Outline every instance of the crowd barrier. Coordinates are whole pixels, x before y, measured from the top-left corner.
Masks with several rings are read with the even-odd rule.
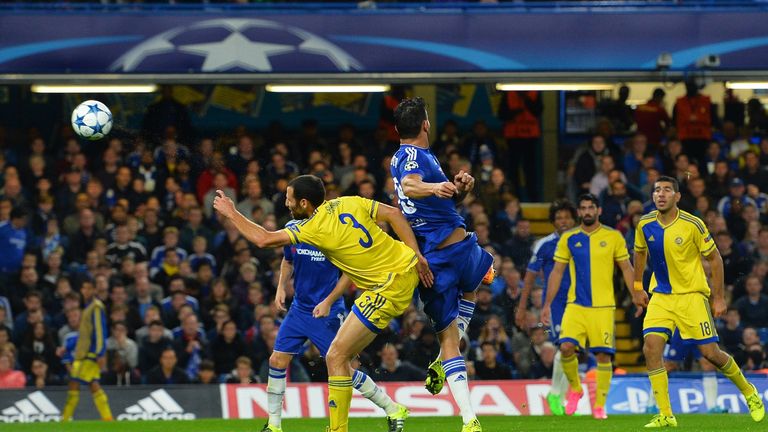
[[[106,387],[113,413],[118,421],[153,420],[192,420],[200,418],[221,418],[240,419],[263,418],[267,417],[267,394],[265,385],[216,385]],[[478,415],[546,415],[550,414],[545,398],[550,388],[547,381],[515,380],[511,381],[475,381],[470,384],[472,405]],[[59,420],[66,397],[66,387],[53,387],[40,390],[32,389],[0,390],[0,422],[50,422]],[[458,416],[458,410],[446,387],[440,395],[432,396],[424,389],[422,383],[399,382],[379,384],[396,402],[406,405],[414,416]],[[285,392],[284,418],[327,418],[327,387],[323,383],[289,384]],[[645,414],[650,390],[647,377],[614,377],[607,401],[607,414]],[[670,378],[670,391],[674,411],[678,413],[706,413],[702,382],[700,378]],[[732,413],[748,413],[743,397],[727,379],[719,379],[718,403]],[[349,413],[353,417],[374,417],[382,415],[379,408],[355,392]],[[88,396],[82,395],[75,419],[98,419],[98,415]],[[589,414],[594,396],[594,383],[585,383],[584,388],[591,397],[580,400],[578,413]],[[765,400],[768,395],[768,378],[761,377],[752,379]]]

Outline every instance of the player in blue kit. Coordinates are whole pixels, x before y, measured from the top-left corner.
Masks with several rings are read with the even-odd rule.
[[[269,419],[261,432],[281,432],[281,420],[283,401],[286,384],[287,368],[293,357],[298,354],[308,339],[316,345],[321,354],[325,356],[347,313],[341,295],[350,288],[352,282],[317,249],[304,243],[284,246],[284,253],[275,300],[278,309],[285,311],[286,286],[293,275],[294,283],[294,298],[289,311],[279,328],[272,355],[269,360],[269,375],[267,387]],[[404,406],[397,404],[363,372],[355,370],[352,376],[352,384],[359,392],[386,412],[389,432],[402,432],[408,412]],[[286,227],[292,227],[300,221],[289,221]]]
[[[401,210],[411,225],[419,245],[435,276],[434,285],[429,289],[419,289],[419,295],[424,304],[424,310],[432,320],[441,346],[441,353],[438,359],[430,365],[426,386],[431,393],[438,394],[447,379],[453,397],[459,408],[464,424],[462,432],[474,432],[482,430],[470,403],[465,361],[459,350],[459,342],[468,325],[474,310],[475,291],[483,281],[490,283],[493,277],[492,256],[478,245],[476,234],[467,232],[463,218],[456,211],[456,206],[474,186],[474,177],[462,171],[451,182],[443,172],[437,159],[429,148],[429,124],[424,99],[417,97],[402,101],[394,110],[395,124],[400,137],[400,147],[391,160],[391,172]]]
[[[556,247],[561,235],[575,226],[578,215],[577,210],[573,204],[565,200],[552,203],[549,210],[549,220],[555,226],[556,231],[538,241],[534,246],[533,253],[524,278],[524,283],[515,319],[518,326],[523,329],[526,324],[526,317],[528,298],[537,276],[543,274],[544,287],[543,298],[546,298],[547,283],[555,264],[554,258]],[[562,368],[560,351],[558,350],[554,359],[551,387],[546,399],[553,415],[565,415],[561,395],[568,390],[568,383]],[[560,288],[551,306],[552,317],[549,335],[551,340],[556,344],[559,340],[562,320],[567,302],[568,292],[570,285],[570,273],[564,273]]]

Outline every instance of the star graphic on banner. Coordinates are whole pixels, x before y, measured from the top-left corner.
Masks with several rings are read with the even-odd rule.
[[[271,71],[272,67],[268,57],[272,55],[290,52],[296,50],[293,45],[253,42],[238,32],[234,32],[221,42],[187,45],[178,47],[179,51],[194,54],[205,55],[206,57],[201,69],[205,72],[226,70],[238,67],[251,71]]]

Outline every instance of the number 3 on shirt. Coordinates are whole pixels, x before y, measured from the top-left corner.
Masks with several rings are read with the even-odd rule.
[[[347,225],[351,220],[353,228],[361,230],[365,237],[359,239],[359,244],[364,248],[369,248],[373,245],[373,240],[368,230],[364,226],[360,224],[352,214],[348,213],[343,213],[339,215],[339,219],[341,223]]]

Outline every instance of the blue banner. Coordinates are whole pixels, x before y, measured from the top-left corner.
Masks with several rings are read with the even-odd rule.
[[[649,380],[643,377],[624,377],[618,376],[613,378],[607,400],[606,409],[608,414],[636,414],[645,413],[651,391]],[[707,413],[702,378],[670,378],[669,383],[670,398],[672,405],[673,412],[682,414],[689,413]],[[717,405],[726,409],[731,413],[749,413],[744,398],[735,386],[729,380],[721,377],[718,380],[718,390]],[[749,379],[757,388],[765,401],[768,396],[768,378],[761,377]]]
[[[79,11],[65,12],[7,11],[0,13],[0,73],[243,73],[326,73],[544,71],[633,71],[654,70],[659,53],[671,52],[673,60],[672,70],[689,70],[702,55],[720,55],[722,70],[768,70],[768,12],[617,12],[517,13],[513,11],[490,12],[450,9],[432,13],[413,11],[339,11],[335,13],[254,10],[209,12],[201,11]]]

